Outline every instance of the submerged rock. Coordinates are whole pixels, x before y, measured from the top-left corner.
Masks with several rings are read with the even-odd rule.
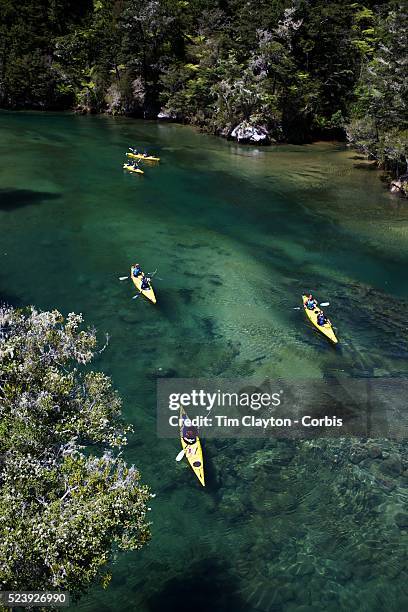
[[[408,528],[408,513],[406,512],[398,512],[395,516],[395,521],[397,525],[400,529],[404,529]]]
[[[403,469],[402,468],[402,464],[400,458],[396,455],[391,455],[390,457],[384,460],[381,464],[380,470],[384,475],[394,477],[398,476],[402,473]]]
[[[354,445],[350,450],[350,459],[352,463],[357,464],[367,457],[367,450],[363,447],[358,445]]]
[[[246,121],[245,120],[233,129],[229,138],[237,140],[237,142],[247,143],[266,144],[264,145],[270,144],[270,137],[268,132],[266,128],[262,126],[257,125],[253,125]]]
[[[408,485],[408,470],[404,470],[404,471],[401,476],[402,478],[401,482],[402,486],[407,487]]]
[[[367,447],[369,456],[371,459],[382,458],[382,452],[380,447],[375,445],[371,446],[369,446]]]

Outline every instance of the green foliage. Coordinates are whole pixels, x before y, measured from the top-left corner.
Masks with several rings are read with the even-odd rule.
[[[91,6],[90,2],[77,3],[72,0],[65,2],[55,0],[51,3],[43,1],[39,2],[26,0],[17,4],[11,0],[3,0],[0,4],[0,104],[7,107],[62,108],[73,103],[72,91],[59,87],[66,79],[53,65],[56,38],[86,18],[87,12]]]
[[[33,309],[26,313],[5,307],[0,307],[0,514],[2,518],[0,526],[0,590],[43,590],[58,589],[80,594],[95,580],[107,583],[107,565],[112,555],[112,546],[124,549],[137,549],[144,545],[150,536],[146,519],[147,503],[151,496],[147,487],[141,484],[139,472],[133,466],[129,467],[115,452],[126,444],[126,435],[130,429],[121,420],[121,402],[106,375],[80,368],[91,361],[96,347],[95,332],[80,330],[81,316],[70,314],[65,321],[59,312],[38,312]]]
[[[239,122],[261,123],[277,139],[304,142],[316,136],[339,134],[351,117],[350,135],[354,119],[374,116],[378,130],[384,129],[393,135],[405,112],[406,88],[406,11],[402,2],[394,0],[378,3],[373,0],[352,3],[300,0],[189,0],[145,0],[106,0],[75,2],[26,0],[19,7],[10,0],[4,0],[0,7],[0,105],[12,107],[32,106],[44,108],[78,106],[87,111],[155,117],[161,106],[180,119],[217,133],[228,134]]]
[[[363,65],[355,90],[356,98],[352,108],[353,119],[348,128],[348,135],[350,140],[369,154],[385,167],[392,169],[395,173],[408,172],[408,155],[407,142],[408,120],[408,75],[406,64],[408,53],[408,15],[402,4],[378,17],[375,22],[376,40],[374,51]]]
[[[352,43],[363,59],[371,57],[375,49],[375,44],[378,40],[376,33],[376,15],[372,10],[358,4],[354,4],[350,7],[356,10],[356,11],[353,17],[352,36]]]

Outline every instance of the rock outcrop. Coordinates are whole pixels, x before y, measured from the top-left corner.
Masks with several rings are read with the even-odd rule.
[[[161,109],[159,113],[157,115],[157,119],[163,121],[177,121],[178,117],[177,113],[173,111],[168,111],[164,109]]]
[[[271,140],[267,129],[263,126],[250,124],[249,122],[243,121],[238,125],[234,128],[230,134],[230,138],[236,140],[241,143],[262,144],[270,144]]]
[[[406,196],[408,196],[408,176],[404,176],[399,179],[395,179],[391,181],[390,188],[391,193],[395,193],[400,194]]]

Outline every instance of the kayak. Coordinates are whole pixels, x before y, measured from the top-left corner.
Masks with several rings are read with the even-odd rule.
[[[322,326],[318,324],[317,320],[317,316],[321,309],[318,306],[311,310],[306,307],[306,303],[308,299],[308,296],[304,295],[302,297],[303,305],[305,312],[309,319],[316,328],[332,342],[337,345],[338,340],[334,332],[330,321],[328,321]]]
[[[138,159],[142,159],[142,160],[159,162],[161,158],[153,156],[149,155],[146,156],[142,154],[136,153],[131,153],[127,152],[126,155],[131,158]]]
[[[133,272],[134,267],[132,265],[131,270],[131,277],[133,282],[135,286],[141,294],[142,294],[153,303],[155,304],[156,302],[156,297],[152,286],[150,282],[149,284],[149,288],[147,289],[142,289],[141,286],[142,282],[142,278],[145,276],[143,272],[137,277],[134,277]]]
[[[194,443],[190,444],[185,441],[182,434],[184,421],[188,418],[186,413],[182,407],[180,407],[180,436],[182,447],[185,451],[185,455],[191,467],[202,485],[205,486],[203,458],[201,443],[198,435]]]
[[[144,171],[129,164],[124,163],[123,168],[131,172],[132,172],[144,175]]]

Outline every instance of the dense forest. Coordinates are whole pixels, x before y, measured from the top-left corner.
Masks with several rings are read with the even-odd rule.
[[[131,0],[20,0],[1,0],[0,8],[0,106],[4,108],[75,109],[82,112],[104,112],[147,118],[166,117],[190,123],[216,134],[269,141],[309,142],[314,139],[346,137],[398,177],[407,173],[408,143],[408,22],[406,2],[401,0],[356,2],[317,0]]]

